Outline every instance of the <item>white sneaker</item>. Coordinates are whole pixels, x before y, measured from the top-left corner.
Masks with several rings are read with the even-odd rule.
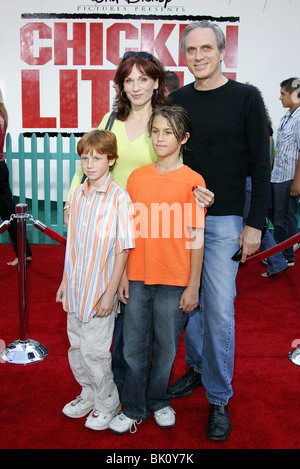
[[[65,405],[62,411],[66,416],[73,418],[80,418],[90,413],[94,406],[94,402],[89,400],[85,400],[80,396],[79,395],[76,399]]]
[[[139,424],[143,421],[141,420],[138,421],[125,416],[123,412],[122,412],[110,421],[109,428],[110,430],[115,433],[122,434],[127,432],[130,431],[130,433],[135,433],[137,430],[137,426],[135,426]]]
[[[93,430],[103,430],[108,428],[111,421],[121,410],[121,404],[119,404],[117,408],[107,414],[105,414],[95,409],[94,411],[90,413],[86,420],[85,426]]]
[[[162,428],[169,428],[174,426],[175,424],[175,411],[169,406],[168,406],[154,412],[154,417],[157,425]]]

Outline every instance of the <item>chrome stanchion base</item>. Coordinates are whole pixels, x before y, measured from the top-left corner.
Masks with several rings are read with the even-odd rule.
[[[300,366],[300,346],[295,349],[290,351],[288,354],[289,359],[295,364],[298,366]]]
[[[25,365],[41,361],[45,359],[48,353],[48,349],[43,346],[38,342],[34,340],[29,339],[25,341],[17,340],[9,344],[6,349],[1,352],[0,356],[2,360],[8,363],[17,364],[21,364]]]

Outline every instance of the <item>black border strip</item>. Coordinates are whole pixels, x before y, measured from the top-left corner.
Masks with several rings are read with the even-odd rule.
[[[57,137],[60,133],[62,137],[69,137],[73,134],[76,137],[81,137],[87,132],[58,132],[60,131],[52,132],[43,131],[45,132],[37,132],[31,131],[33,132],[22,132],[22,134],[24,137],[25,138],[31,138],[33,134],[35,134],[37,138],[44,138],[47,133],[49,136],[50,137]]]
[[[208,20],[220,22],[239,22],[241,18],[232,16],[228,17],[196,16],[192,15],[191,16],[181,15],[145,15],[123,14],[105,14],[89,13],[85,14],[67,13],[22,13],[21,16],[22,19],[68,19],[72,18],[77,19],[107,19],[126,20],[130,19],[145,20],[165,20],[167,19],[173,21],[187,21],[194,20],[192,21]]]

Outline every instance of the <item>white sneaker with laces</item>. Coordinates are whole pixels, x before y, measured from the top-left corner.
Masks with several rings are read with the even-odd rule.
[[[89,415],[86,420],[85,426],[93,430],[103,430],[108,428],[111,421],[121,410],[121,404],[119,404],[117,408],[107,414],[102,413],[102,412],[95,409]]]
[[[81,396],[77,396],[76,399],[65,405],[62,411],[66,416],[73,418],[80,418],[90,413],[94,406],[94,402],[89,400],[84,400]]]
[[[162,428],[170,428],[174,426],[175,424],[175,414],[176,412],[169,406],[168,406],[154,412],[154,417],[157,425]]]
[[[128,417],[122,412],[112,419],[109,425],[109,429],[113,432],[115,433],[122,434],[127,432],[134,433],[137,431],[137,425],[141,423],[143,421],[141,420],[137,421]]]

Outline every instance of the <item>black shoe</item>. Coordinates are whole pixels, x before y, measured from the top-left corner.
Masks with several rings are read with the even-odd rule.
[[[286,268],[281,271],[275,273],[271,273],[267,271],[267,272],[262,273],[261,276],[265,278],[270,278],[274,277],[281,272],[285,275],[287,270],[289,267],[287,266]]]
[[[202,386],[201,378],[201,374],[197,372],[191,368],[189,368],[185,375],[180,378],[172,383],[168,388],[168,393],[171,397],[176,398],[186,397],[191,394],[196,386]]]
[[[214,440],[223,441],[227,439],[231,432],[232,426],[231,428],[231,423],[230,419],[228,406],[219,406],[210,404],[210,410],[208,424],[206,428],[206,434],[209,439]]]

